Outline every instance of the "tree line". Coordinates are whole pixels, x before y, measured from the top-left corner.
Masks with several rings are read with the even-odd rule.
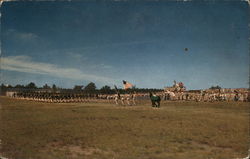
[[[14,86],[1,84],[0,91],[1,95],[5,94],[6,91],[13,91],[30,92],[35,91],[33,92],[41,91],[45,92],[64,93],[79,93],[98,94],[115,94],[118,92],[122,94],[125,93],[133,93],[135,92],[140,93],[155,92],[159,91],[163,91],[163,89],[143,88],[138,88],[134,87],[130,89],[125,90],[121,88],[115,89],[107,85],[105,85],[99,89],[97,89],[96,84],[93,82],[88,83],[86,86],[80,85],[76,85],[72,88],[62,88],[58,87],[54,84],[51,86],[47,85],[49,84],[45,84],[41,87],[39,87],[33,82],[28,83],[30,84],[24,85],[18,84]]]

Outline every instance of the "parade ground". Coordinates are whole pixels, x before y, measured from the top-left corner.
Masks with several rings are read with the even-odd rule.
[[[16,99],[5,97],[1,97],[0,121],[1,125],[0,131],[1,147],[0,156],[10,159],[56,159],[119,159],[187,159],[230,159],[243,158],[248,155],[249,143],[249,102],[205,102],[183,101],[163,101],[160,108],[152,108],[149,100],[141,101],[135,106],[126,106],[116,105],[112,102],[95,101],[82,103],[48,103]]]

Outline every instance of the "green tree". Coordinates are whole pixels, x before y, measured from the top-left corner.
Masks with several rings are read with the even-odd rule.
[[[111,87],[106,85],[104,86],[100,89],[100,93],[105,94],[111,94],[112,92]]]
[[[88,93],[94,93],[96,91],[96,87],[95,83],[91,82],[84,88],[84,92],[85,91]]]
[[[23,85],[18,84],[13,88],[25,88],[25,86]]]
[[[1,84],[0,93],[2,95],[4,95],[5,94],[7,90],[7,86],[3,84]]]
[[[30,82],[27,86],[26,84],[26,88],[33,89],[37,88],[37,87],[34,82]]]
[[[83,85],[75,85],[73,89],[75,92],[81,92],[83,87]]]
[[[41,88],[45,89],[49,89],[52,88],[48,85],[46,84]]]
[[[8,87],[6,88],[13,88],[13,86],[9,84],[5,85]]]
[[[55,84],[53,84],[52,87],[52,91],[55,92],[57,91],[57,88]]]
[[[210,89],[221,89],[221,87],[217,85],[218,86],[211,86]]]

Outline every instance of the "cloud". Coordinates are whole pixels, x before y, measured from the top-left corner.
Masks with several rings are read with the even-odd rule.
[[[8,30],[3,34],[7,37],[10,37],[17,40],[28,41],[30,41],[38,39],[38,35],[35,34],[30,32],[21,32],[14,29],[10,29]]]
[[[62,78],[66,78],[76,80],[87,80],[104,84],[114,84],[115,80],[110,78],[96,75],[92,74],[87,74],[78,69],[74,68],[69,68],[61,67],[57,65],[53,64],[32,61],[32,58],[28,56],[10,56],[6,57],[2,57],[1,60],[1,69],[4,70],[22,72],[36,74],[40,74],[45,75],[54,76]]]
[[[36,39],[38,36],[36,34],[30,33],[19,33],[18,35],[20,39],[29,40]]]
[[[81,60],[79,61],[85,61],[89,59],[87,57],[82,55],[83,54],[71,52],[67,52],[66,55],[75,60],[79,60],[77,61]]]
[[[74,61],[75,64],[76,62],[76,61],[81,63],[82,66],[89,69],[100,70],[109,70],[114,68],[114,67],[105,63],[100,62],[96,61],[93,59],[88,58],[86,55],[78,53],[72,52],[68,52],[64,54],[69,57],[69,61],[70,59]]]
[[[77,54],[79,55],[79,53],[75,53],[76,52],[82,51],[83,53],[86,50],[100,49],[113,47],[126,46],[130,46],[143,44],[147,44],[156,43],[164,41],[164,39],[153,39],[149,40],[137,41],[119,42],[114,42],[99,44],[98,45],[94,44],[89,46],[79,47],[65,48],[62,50],[61,51],[69,52],[66,54],[70,55],[74,55],[73,56],[77,57]],[[57,52],[59,50],[55,49],[57,50],[52,50],[52,52],[55,51]],[[91,53],[93,53],[92,51]]]

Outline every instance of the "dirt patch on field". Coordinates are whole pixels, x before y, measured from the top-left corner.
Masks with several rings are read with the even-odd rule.
[[[56,155],[56,153],[65,154],[68,158],[72,158],[75,159],[81,157],[96,156],[94,155],[101,156],[115,156],[115,153],[112,151],[105,151],[98,148],[89,147],[85,147],[78,145],[62,145],[62,143],[60,142],[51,142],[53,143],[49,143],[43,150],[40,151],[43,153],[51,153]]]
[[[216,146],[205,144],[207,143],[204,143],[192,141],[191,143],[190,141],[190,145],[191,145],[198,148],[198,149],[210,152],[213,151],[217,151],[221,152],[230,151],[233,149],[229,147],[226,147]]]
[[[72,154],[76,154],[81,155],[88,156],[98,153],[105,153],[107,152],[100,150],[102,149],[94,148],[83,148],[79,146],[71,145],[64,148],[68,149],[71,153]]]

